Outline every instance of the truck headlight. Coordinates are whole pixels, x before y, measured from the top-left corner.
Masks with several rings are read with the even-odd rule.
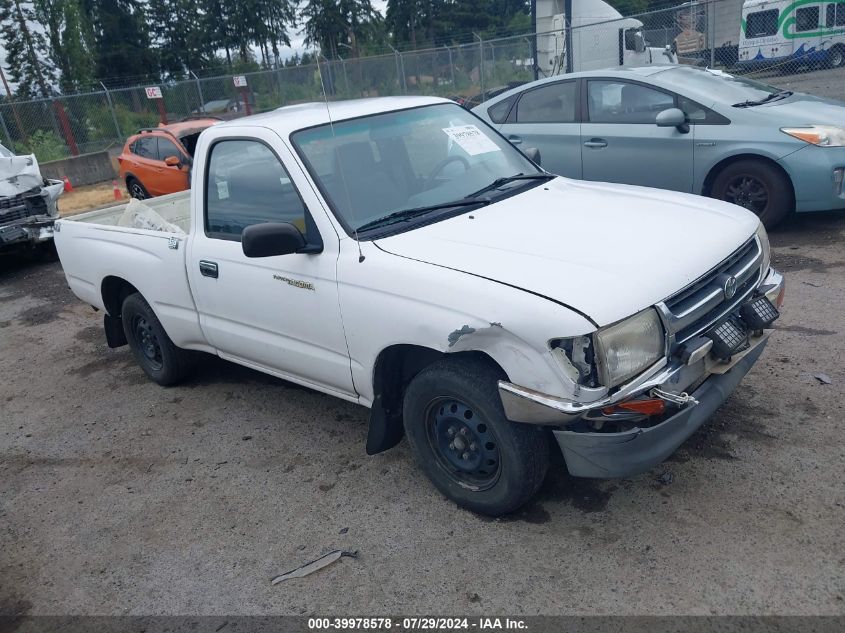
[[[770,266],[771,254],[770,244],[766,230],[761,221],[756,231],[756,236],[759,241],[762,251],[763,258],[762,263],[763,276],[766,274]]]
[[[659,317],[655,309],[651,308],[623,321],[597,331],[594,335],[596,354],[596,363],[599,380],[604,386],[611,387],[616,386],[639,374],[665,356],[665,334]]]
[[[781,131],[793,137],[811,144],[824,147],[836,147],[845,146],[845,129],[839,127],[824,125],[812,125],[803,127],[781,128]]]

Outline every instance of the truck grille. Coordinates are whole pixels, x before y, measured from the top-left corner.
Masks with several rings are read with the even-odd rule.
[[[738,306],[753,293],[764,271],[761,271],[763,253],[756,238],[752,238],[719,265],[685,288],[663,302],[664,314],[668,320],[670,332],[674,334],[676,343],[681,343],[701,333]],[[725,285],[730,276],[736,279],[736,291],[728,300],[725,293]]]
[[[41,194],[40,187],[21,194],[0,198],[0,222],[5,223],[23,219],[33,215],[43,215],[48,213],[47,205],[45,199]]]

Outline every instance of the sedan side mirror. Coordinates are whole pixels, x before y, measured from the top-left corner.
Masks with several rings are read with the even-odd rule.
[[[181,167],[181,160],[176,156],[168,156],[164,159],[165,165],[172,167]]]
[[[521,149],[522,153],[530,160],[539,166],[541,163],[541,154],[539,149],[534,147],[526,147]]]
[[[244,229],[241,236],[243,255],[252,258],[286,255],[296,253],[306,247],[306,240],[297,227],[290,223],[262,223],[249,226]]]
[[[658,127],[676,127],[681,132],[686,134],[689,130],[689,126],[686,120],[686,116],[682,110],[678,108],[669,108],[658,113],[656,117],[655,122]]]

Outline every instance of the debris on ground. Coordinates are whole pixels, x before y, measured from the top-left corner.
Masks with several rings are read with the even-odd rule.
[[[343,527],[339,532],[340,535],[345,534],[347,533],[349,529],[348,527]]]
[[[283,581],[295,578],[299,578],[307,576],[335,562],[343,557],[357,558],[358,554],[357,550],[352,551],[340,550],[334,550],[322,556],[299,567],[275,577],[271,580],[271,584],[275,585]]]
[[[832,383],[830,376],[825,373],[817,373],[812,376],[822,384],[828,385]]]
[[[671,484],[673,480],[673,474],[667,471],[659,475],[657,478],[658,483],[665,485]]]

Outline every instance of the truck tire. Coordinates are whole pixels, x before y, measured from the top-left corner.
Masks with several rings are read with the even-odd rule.
[[[140,200],[144,200],[151,197],[141,182],[137,178],[129,177],[126,182],[127,189],[131,197]]]
[[[710,196],[744,207],[757,215],[767,229],[773,228],[783,221],[791,212],[794,206],[791,185],[786,175],[778,169],[760,160],[744,159],[729,164],[719,172],[715,178],[710,192]]]
[[[505,416],[497,386],[500,373],[486,363],[473,359],[443,359],[422,370],[410,383],[404,395],[403,412],[405,431],[416,462],[440,492],[460,506],[484,515],[497,516],[513,512],[530,500],[543,482],[549,464],[549,441],[541,427],[511,422]]]
[[[162,386],[174,385],[185,379],[192,371],[196,362],[196,353],[176,347],[167,334],[150,306],[139,293],[133,293],[125,298],[122,305],[121,318],[126,339],[138,363],[150,379]]]

